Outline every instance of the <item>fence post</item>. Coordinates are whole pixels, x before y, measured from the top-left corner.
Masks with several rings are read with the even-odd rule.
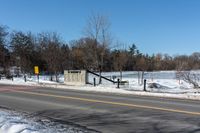
[[[37,74],[38,84],[39,82],[39,74]]]
[[[146,91],[146,79],[144,79],[144,91]]]
[[[96,78],[93,79],[94,83],[94,86],[96,86]]]
[[[121,88],[119,87],[120,81],[119,77],[117,80],[117,88]]]
[[[26,79],[26,75],[24,75],[24,79],[25,83],[27,80]]]

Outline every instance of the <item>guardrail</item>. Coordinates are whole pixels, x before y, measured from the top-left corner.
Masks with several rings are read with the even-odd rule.
[[[118,82],[113,80],[112,80],[105,77],[96,73],[89,70],[87,70],[87,72],[99,77],[106,80],[115,84],[116,83]]]

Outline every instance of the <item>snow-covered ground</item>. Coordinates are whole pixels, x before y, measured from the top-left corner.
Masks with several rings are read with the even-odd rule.
[[[5,109],[1,109],[0,107],[0,133],[88,133],[89,131],[79,128],[76,127],[72,125],[64,125],[57,122],[54,122],[48,119],[44,118],[45,119],[37,118],[37,116],[27,115],[29,114],[24,114],[13,111],[12,111]]]
[[[19,78],[14,78],[14,81],[5,79],[0,80],[0,84],[22,85],[45,86],[58,88],[67,89],[69,88],[72,89],[90,91],[104,92],[109,93],[115,93],[132,94],[139,95],[167,97],[179,98],[190,99],[200,100],[200,89],[193,89],[192,85],[182,80],[180,81],[176,79],[175,71],[160,71],[158,72],[153,72],[145,73],[144,77],[147,81],[147,85],[146,92],[143,91],[144,89],[143,85],[138,84],[137,72],[123,72],[123,81],[127,81],[129,82],[124,85],[120,85],[120,88],[118,89],[116,84],[114,84],[103,79],[102,80],[102,84],[95,86],[97,87],[91,86],[93,85],[76,86],[72,86],[66,85],[62,82],[64,82],[64,77],[63,75],[59,75],[59,83],[55,82],[49,81],[50,77],[48,76],[40,76],[39,80],[39,84],[38,85],[38,80],[36,76],[27,77],[27,82],[25,82],[23,77]],[[115,81],[120,77],[120,73],[118,72],[105,72],[101,74],[108,78],[113,79],[113,77],[115,77]],[[89,74],[89,81],[92,85],[93,81],[93,78],[96,78],[96,81],[98,85],[99,78],[99,77]],[[199,72],[198,70],[197,73]]]

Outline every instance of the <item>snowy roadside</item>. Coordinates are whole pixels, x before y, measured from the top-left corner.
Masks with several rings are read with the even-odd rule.
[[[97,92],[103,93],[120,94],[134,95],[143,96],[151,96],[155,97],[172,98],[185,99],[196,100],[200,100],[200,91],[198,90],[194,92],[193,91],[189,92],[181,93],[173,93],[159,92],[153,91],[155,92],[151,92],[151,88],[147,88],[147,91],[144,91],[140,90],[144,87],[141,87],[137,90],[131,90],[128,88],[116,88],[116,86],[104,87],[106,86],[99,86],[95,87],[91,86],[74,86],[58,85],[44,84],[41,86],[47,87],[51,87],[59,89],[63,89],[78,90],[82,91]]]
[[[87,131],[87,129],[84,129],[80,127],[76,127],[75,125],[64,124],[64,125],[58,122],[55,122],[47,118],[40,118],[36,115],[32,114],[28,114],[22,113],[17,112],[2,108],[0,108],[0,133],[84,133],[93,132],[91,131]]]
[[[14,81],[3,79],[5,80],[0,80],[0,84],[17,85],[39,86],[42,87],[49,87],[59,89],[65,89],[76,90],[85,91],[96,92],[105,93],[124,94],[131,95],[148,96],[161,97],[170,98],[187,99],[196,100],[200,100],[200,90],[196,89],[192,89],[188,84],[184,83],[183,82],[181,87],[177,82],[177,81],[171,79],[169,80],[158,80],[154,82],[158,84],[158,88],[151,88],[147,87],[147,92],[143,91],[143,86],[138,85],[135,83],[136,84],[131,84],[127,86],[120,86],[120,88],[117,88],[116,85],[110,84],[99,85],[95,87],[91,85],[78,86],[74,86],[66,85],[62,83],[58,83],[49,81],[41,80],[39,84],[35,81],[33,80],[26,82],[21,78],[15,78]],[[147,83],[148,84],[152,83],[152,81],[148,80]],[[133,83],[137,81],[132,81],[132,83]]]
[[[124,79],[129,81],[129,85],[120,86],[120,88],[117,88],[117,85],[109,84],[104,83],[95,87],[91,85],[75,86],[66,85],[62,83],[58,83],[45,80],[46,79],[41,79],[39,84],[36,79],[29,79],[26,83],[23,78],[14,78],[14,81],[5,79],[0,80],[0,84],[12,85],[29,86],[49,87],[57,89],[64,89],[84,91],[102,93],[123,94],[127,95],[148,96],[159,97],[172,98],[185,99],[196,100],[200,100],[200,90],[196,89],[192,89],[191,85],[184,82],[180,84],[174,79],[160,79],[152,81],[153,80],[147,80],[147,91],[143,91],[143,86],[138,85],[136,79],[130,78]],[[76,125],[62,125],[62,123],[51,120],[47,118],[40,118],[36,115],[32,114],[20,113],[2,108],[0,106],[0,133],[56,133],[63,133],[61,132],[70,133],[83,133],[92,132],[80,127]],[[154,82],[155,87],[150,87],[148,86]]]

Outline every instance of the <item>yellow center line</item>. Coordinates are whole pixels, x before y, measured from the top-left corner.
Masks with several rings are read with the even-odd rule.
[[[182,110],[176,109],[171,109],[158,107],[150,106],[143,105],[133,104],[126,103],[116,102],[106,101],[100,100],[90,99],[77,97],[63,96],[50,94],[42,93],[31,92],[16,90],[15,92],[27,94],[41,96],[51,97],[63,99],[69,99],[83,101],[95,103],[100,103],[114,105],[123,106],[130,107],[134,107],[148,109],[158,110],[163,111],[172,112],[186,114],[192,115],[196,115],[200,116],[200,112],[194,112]]]

